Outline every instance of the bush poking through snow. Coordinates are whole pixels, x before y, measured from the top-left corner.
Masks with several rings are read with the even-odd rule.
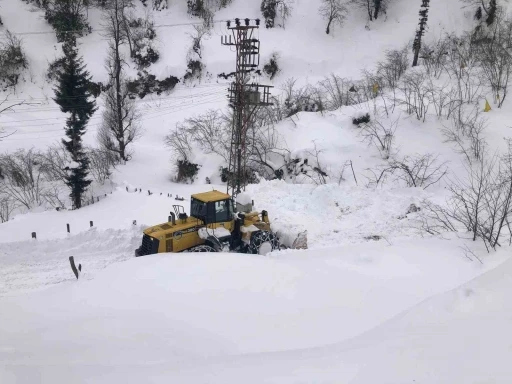
[[[7,30],[5,33],[2,43],[0,45],[0,81],[7,87],[13,87],[17,85],[20,75],[28,66],[28,62],[23,49],[21,40],[9,31]]]
[[[131,56],[134,61],[137,65],[139,69],[147,68],[152,64],[158,61],[160,56],[156,48],[154,47],[153,42],[156,37],[156,31],[154,27],[154,23],[147,15],[146,18],[132,18],[128,20],[128,24],[127,39],[130,46]]]
[[[445,162],[439,164],[435,155],[429,153],[425,155],[418,155],[414,157],[407,156],[399,160],[394,159],[374,170],[369,170],[371,175],[368,179],[368,186],[376,187],[384,184],[390,181],[394,183],[402,183],[408,187],[414,187],[426,189],[431,186],[436,184],[447,174],[448,170]]]
[[[366,114],[356,117],[353,118],[352,123],[357,126],[361,126],[359,125],[364,124],[370,123],[371,119],[369,113],[364,113]]]
[[[395,134],[398,124],[399,119],[386,123],[377,118],[366,124],[362,124],[360,134],[363,138],[363,141],[366,141],[368,145],[374,145],[379,151],[382,158],[386,160],[389,159],[392,154],[393,146],[395,138]]]
[[[263,72],[268,75],[270,80],[272,80],[280,71],[280,69],[278,63],[278,55],[277,53],[273,53],[269,59],[269,60],[263,67]]]
[[[241,177],[241,184],[256,184],[260,181],[257,176],[253,170],[249,168],[247,168],[244,173]],[[221,167],[219,170],[220,177],[222,182],[229,183],[233,186],[235,183],[235,177],[232,172],[231,173],[227,167]]]
[[[306,181],[310,181],[318,185],[327,184],[329,180],[329,176],[324,165],[321,162],[320,156],[323,151],[317,147],[316,143],[313,142],[313,148],[302,152],[301,154],[294,155],[290,155],[287,160],[286,167],[289,179],[291,179],[295,182],[301,183]]]
[[[176,163],[177,171],[176,182],[193,183],[198,173],[200,167],[198,164],[192,163],[187,160],[177,160]]]
[[[185,81],[190,80],[200,80],[202,76],[203,66],[202,61],[198,60],[189,59],[187,63],[187,70],[183,78]]]
[[[109,180],[112,175],[112,171],[118,163],[118,159],[112,152],[103,149],[93,148],[86,148],[87,154],[89,161],[89,169],[90,173],[95,181],[103,186],[106,180]]]
[[[320,112],[324,110],[324,100],[320,90],[310,85],[299,87],[296,84],[296,79],[290,78],[284,82],[280,89],[283,91],[282,98],[274,100],[279,103],[279,110],[284,114],[284,118],[288,118],[293,116],[302,111],[309,112]]]
[[[501,246],[504,238],[508,237],[508,244],[512,243],[512,149],[510,146],[508,153],[501,157],[495,156],[475,162],[467,166],[467,175],[463,178],[456,178],[450,182],[448,188],[452,194],[445,207],[427,201],[423,202],[423,209],[420,218],[420,226],[425,232],[436,235],[446,232],[468,231],[472,236],[473,241],[481,239],[484,243],[488,251]]]
[[[138,95],[142,100],[146,95],[155,93],[159,95],[170,92],[180,81],[177,77],[173,76],[172,75],[162,80],[158,80],[155,75],[151,74],[144,70],[138,73],[138,78],[134,80],[129,80],[127,83],[127,88],[130,95]]]

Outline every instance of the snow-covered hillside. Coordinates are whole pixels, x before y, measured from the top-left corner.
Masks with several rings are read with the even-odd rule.
[[[235,0],[214,14],[212,31],[202,39],[203,76],[198,80],[183,82],[195,27],[201,20],[188,16],[186,1],[168,0],[168,9],[152,12],[160,58],[147,69],[159,79],[174,75],[182,80],[171,92],[137,98],[134,103],[141,114],[142,136],[133,143],[133,157],[125,164],[117,164],[109,180],[91,185],[85,206],[78,210],[54,209],[48,204],[17,208],[8,221],[0,224],[0,383],[161,383],[265,383],[506,384],[511,378],[512,338],[508,330],[512,309],[505,294],[512,289],[510,229],[504,221],[500,244],[483,243],[484,230],[475,242],[464,227],[429,227],[429,202],[448,207],[456,181],[465,180],[470,167],[458,141],[446,139],[456,124],[454,111],[468,114],[466,123],[483,122],[477,138],[466,138],[470,155],[483,163],[480,173],[495,174],[500,161],[480,160],[475,143],[498,157],[506,152],[512,101],[509,95],[502,106],[484,80],[475,87],[477,64],[465,62],[424,78],[420,87],[430,106],[419,118],[405,101],[409,89],[389,88],[371,77],[394,49],[403,52],[409,64],[421,0],[390,0],[386,15],[368,23],[365,11],[351,4],[345,23],[328,34],[318,10],[322,0],[294,0],[285,28],[259,29],[262,65],[276,52],[280,70],[274,79],[254,74],[254,81],[271,85],[274,96],[282,98],[292,77],[297,87],[322,87],[328,77],[345,80],[345,94],[335,96],[357,99],[369,88],[375,97],[316,112],[303,110],[274,124],[270,136],[290,159],[307,159],[327,174],[322,179],[287,168],[282,152],[268,160],[275,168],[286,169],[284,180],[264,180],[246,187],[258,210],[268,210],[273,229],[284,238],[307,230],[308,250],[280,250],[265,256],[238,254],[162,254],[134,258],[144,227],[165,222],[173,204],[182,204],[189,213],[190,195],[212,189],[226,190],[218,168],[227,165],[223,157],[194,145],[190,159],[201,166],[193,184],[174,183],[174,160],[165,137],[186,119],[214,110],[226,112],[229,81],[217,75],[234,71],[235,53],[221,44],[221,37],[229,33],[225,19],[262,17],[258,0]],[[24,103],[0,114],[0,154],[32,149],[43,152],[64,137],[65,116],[53,100],[55,86],[45,79],[49,63],[61,56],[61,46],[39,7],[21,0],[0,0],[1,27],[21,38],[29,63],[17,86],[2,93],[8,104]],[[433,46],[447,36],[461,36],[475,27],[474,8],[461,0],[431,0],[425,43]],[[108,45],[101,8],[87,9],[92,32],[78,40],[79,51],[94,82],[108,82],[105,62]],[[420,168],[412,178],[390,171],[385,179],[376,178],[386,166],[405,164],[415,159],[430,162],[428,169]],[[84,139],[87,146],[98,147],[96,136],[102,121],[103,99],[98,96],[98,111],[90,119]],[[471,98],[453,103],[457,73],[469,74]],[[391,147],[381,149],[365,125],[356,126],[352,121],[367,114]],[[69,266],[69,255],[83,266],[78,282]],[[425,62],[416,69],[408,68],[402,77],[425,73]],[[137,67],[128,59],[127,76],[137,77]],[[143,16],[148,9],[136,0],[135,14]],[[448,58],[456,49],[452,47],[442,54]],[[487,100],[493,109],[483,113]],[[510,2],[498,0],[506,10]],[[506,204],[499,198],[494,206]]]

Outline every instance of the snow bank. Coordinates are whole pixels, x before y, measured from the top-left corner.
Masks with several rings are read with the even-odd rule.
[[[336,377],[336,381],[357,378],[353,383],[369,383],[378,376],[386,382],[404,382],[432,372],[444,378],[443,368],[452,363],[449,359],[434,358],[433,350],[446,357],[446,339],[455,341],[450,333],[458,327],[458,322],[449,322],[455,309],[447,309],[444,323],[415,310],[405,317],[359,337],[399,313],[416,305],[426,298],[454,288],[504,259],[504,253],[482,269],[478,263],[471,263],[461,255],[453,256],[459,243],[438,240],[406,242],[387,247],[373,243],[335,248],[330,250],[286,253],[274,258],[232,254],[181,254],[148,256],[113,265],[96,275],[94,280],[73,281],[30,295],[0,298],[0,311],[7,314],[0,323],[0,354],[2,383],[27,382],[162,382],[199,383],[215,372],[220,383],[246,382],[271,382],[281,376],[281,382],[296,382],[297,369],[318,375],[314,381],[331,382],[340,369],[356,370]],[[482,342],[466,340],[457,347],[462,355],[453,362],[459,364],[464,356],[478,357],[476,350],[462,351]],[[478,369],[492,377],[486,366],[469,364],[470,369]],[[488,339],[485,346],[495,343],[502,346],[506,338]],[[425,343],[430,360],[418,354]],[[476,322],[480,336],[490,328]],[[486,293],[474,306],[485,303],[490,296]],[[465,371],[452,368],[452,379]],[[413,364],[414,359],[432,366],[434,371],[421,364]],[[436,308],[443,310],[445,304],[434,301]],[[500,276],[504,276],[511,266],[509,262]],[[321,361],[324,357],[330,362],[329,369]],[[499,351],[510,357],[510,352],[500,347]],[[495,289],[510,290],[509,284]],[[435,346],[430,342],[435,331]],[[285,365],[273,364],[284,359]]]

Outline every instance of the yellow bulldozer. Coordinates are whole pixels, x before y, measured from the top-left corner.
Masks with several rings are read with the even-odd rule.
[[[141,246],[135,250],[135,256],[141,256],[169,252],[227,252],[231,251],[264,255],[280,247],[279,240],[276,234],[271,231],[268,213],[264,210],[260,212],[252,211],[252,203],[245,205],[237,204],[236,211],[232,197],[228,194],[215,190],[191,195],[190,216],[186,214],[183,205],[173,205],[174,212],[170,212],[167,222],[148,228],[144,231]]]

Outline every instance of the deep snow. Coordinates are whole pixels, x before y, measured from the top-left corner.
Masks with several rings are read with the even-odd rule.
[[[290,252],[269,257],[228,254],[183,254],[138,258],[109,267],[91,280],[68,282],[35,294],[0,298],[2,312],[8,314],[0,324],[1,357],[0,376],[3,382],[155,382],[168,381],[184,383],[224,382],[313,382],[454,383],[506,383],[512,371],[506,362],[511,356],[511,336],[505,330],[512,309],[504,293],[510,288],[510,260],[462,288],[457,287],[507,258],[502,251],[483,267],[456,255],[456,243],[440,240],[422,240],[383,247],[374,243],[317,251]]]

